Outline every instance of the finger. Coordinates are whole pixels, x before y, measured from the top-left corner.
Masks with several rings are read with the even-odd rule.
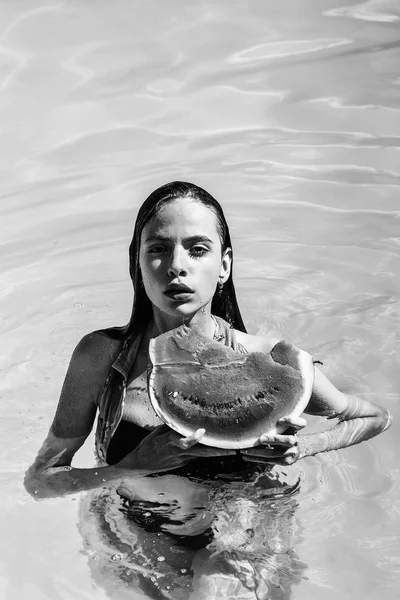
[[[199,445],[189,449],[188,453],[186,454],[192,458],[195,457],[203,457],[207,458],[216,457],[220,457],[236,455],[236,451],[234,450],[222,449],[214,447],[210,447]]]
[[[199,442],[204,435],[205,433],[205,429],[203,428],[199,428],[194,432],[190,435],[184,438],[180,438],[177,443],[178,447],[183,448],[181,449],[186,449],[190,448]]]
[[[294,446],[284,449],[286,448],[282,446],[274,449],[262,447],[258,447],[242,450],[239,452],[244,456],[250,456],[270,458],[284,457],[290,455],[294,455],[298,453],[298,447]]]
[[[285,446],[289,447],[294,446],[298,444],[298,438],[294,435],[274,435],[262,434],[259,439],[260,444],[265,445],[274,445]]]
[[[276,460],[275,460],[270,457],[247,456],[243,456],[243,460],[246,462],[254,463],[271,464],[276,464]]]
[[[281,425],[294,428],[296,429],[300,429],[304,428],[307,424],[307,420],[301,417],[286,416],[279,419],[278,423]]]
[[[243,460],[249,462],[271,463],[274,464],[291,464],[297,460],[298,456],[298,452],[296,447],[292,447],[282,453],[267,451],[266,450],[263,454],[261,450],[256,449],[242,450],[241,452]]]
[[[276,450],[269,450],[267,449],[263,451],[261,450],[257,450],[241,451],[242,457],[245,458],[245,457],[257,458],[261,460],[271,460],[273,461],[277,459],[286,456],[282,446],[282,449]]]
[[[296,461],[295,457],[291,456],[287,457],[283,457],[269,458],[262,459],[259,457],[247,457],[243,456],[243,459],[245,462],[256,463],[275,466],[276,465],[284,466],[291,465]]]

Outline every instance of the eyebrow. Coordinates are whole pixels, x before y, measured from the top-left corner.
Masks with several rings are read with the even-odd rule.
[[[200,242],[207,242],[211,244],[215,243],[211,240],[211,239],[204,235],[193,235],[195,236],[190,236],[183,239],[183,242],[187,243]],[[162,241],[167,242],[171,240],[172,239],[167,236],[159,235],[153,235],[148,237],[144,240],[146,244],[147,243],[157,241]]]

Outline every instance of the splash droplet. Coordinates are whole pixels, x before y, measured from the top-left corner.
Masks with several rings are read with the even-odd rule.
[[[122,554],[118,553],[117,553],[115,554],[111,557],[112,562],[113,561],[114,562],[118,562],[122,560]]]

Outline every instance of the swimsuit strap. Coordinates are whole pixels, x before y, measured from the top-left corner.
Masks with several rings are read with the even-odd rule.
[[[127,380],[136,359],[144,333],[145,328],[143,327],[137,331],[136,335],[131,334],[123,343],[119,353],[111,365],[109,373],[102,391],[98,399],[98,416],[95,440],[95,450],[97,458],[101,462],[107,464],[107,451],[111,440],[122,418],[123,409],[126,390]]]
[[[220,342],[236,351],[237,351],[247,355],[247,351],[242,344],[237,341],[236,333],[234,329],[223,319],[214,315],[210,315],[214,321],[216,326],[214,336],[214,340]]]

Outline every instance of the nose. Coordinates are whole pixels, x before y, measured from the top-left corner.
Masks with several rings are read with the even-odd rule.
[[[185,252],[183,248],[175,247],[171,253],[170,258],[170,262],[168,268],[168,275],[172,277],[175,276],[183,276],[187,275],[187,267],[185,263]]]

